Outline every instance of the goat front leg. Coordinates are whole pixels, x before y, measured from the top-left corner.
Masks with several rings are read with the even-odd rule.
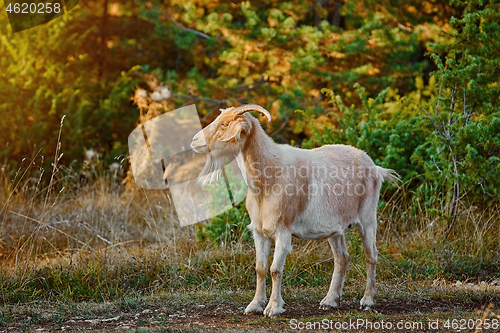
[[[262,313],[266,304],[267,300],[266,293],[266,279],[268,267],[268,260],[270,251],[271,241],[267,238],[254,231],[253,233],[255,245],[256,253],[256,272],[257,276],[256,291],[254,298],[250,304],[246,308],[244,314],[258,313]]]
[[[291,233],[287,231],[283,232],[279,232],[276,236],[274,258],[271,266],[272,286],[272,291],[269,302],[264,311],[264,316],[273,317],[282,313],[285,311],[283,307],[285,303],[284,302],[281,293],[281,287],[284,267],[286,260],[286,256],[290,253],[292,248],[291,243]]]

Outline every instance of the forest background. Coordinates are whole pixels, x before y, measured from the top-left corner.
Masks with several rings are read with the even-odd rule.
[[[431,281],[493,281],[500,276],[500,3],[492,0],[137,1],[81,0],[76,8],[49,23],[12,34],[5,7],[0,7],[0,259],[5,271],[1,276],[2,303],[43,299],[61,294],[74,300],[105,300],[140,290],[150,290],[179,284],[172,278],[160,285],[161,276],[183,276],[183,289],[217,278],[219,286],[249,289],[256,277],[235,272],[253,270],[252,240],[244,228],[249,222],[243,204],[206,224],[180,229],[167,191],[145,192],[134,186],[129,171],[127,136],[139,123],[167,111],[195,103],[204,127],[218,115],[218,109],[245,103],[260,104],[272,113],[273,122],[261,124],[274,141],[308,149],[326,144],[345,143],[365,150],[378,165],[396,170],[404,181],[399,187],[384,186],[379,217],[380,278]],[[291,255],[287,285],[320,286],[328,283],[333,265],[325,243]],[[88,262],[101,263],[102,251],[111,249],[130,262],[127,270],[140,272],[134,259],[142,256],[153,265],[139,273],[130,273],[126,284],[104,283],[113,270],[99,270]],[[136,89],[146,89],[149,95],[164,86],[169,90],[158,109],[140,109],[132,98]],[[32,277],[58,274],[54,267],[82,261],[67,275],[40,282]],[[350,252],[356,254],[352,265],[363,265],[362,247],[356,234],[349,234]],[[96,276],[75,289],[71,273]],[[186,252],[198,265],[195,273],[178,263],[186,261]],[[325,265],[322,270],[312,263],[322,259]],[[355,270],[353,276],[363,276],[362,270]],[[225,269],[219,269],[221,260],[227,264]]]

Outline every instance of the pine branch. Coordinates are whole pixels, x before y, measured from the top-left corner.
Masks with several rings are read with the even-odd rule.
[[[214,38],[202,32],[189,28],[186,27],[172,17],[167,13],[163,13],[164,16],[170,20],[179,27],[183,30],[189,32],[195,33],[197,35],[206,39],[207,39]]]

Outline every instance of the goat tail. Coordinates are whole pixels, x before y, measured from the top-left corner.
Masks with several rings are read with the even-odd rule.
[[[381,179],[389,181],[392,184],[399,187],[398,183],[402,181],[398,173],[391,169],[387,169],[377,166],[378,174],[383,178]]]

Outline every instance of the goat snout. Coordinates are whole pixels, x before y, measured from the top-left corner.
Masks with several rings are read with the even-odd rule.
[[[202,132],[198,132],[193,138],[191,143],[191,147],[196,153],[205,154],[207,153],[207,143],[204,136]]]

